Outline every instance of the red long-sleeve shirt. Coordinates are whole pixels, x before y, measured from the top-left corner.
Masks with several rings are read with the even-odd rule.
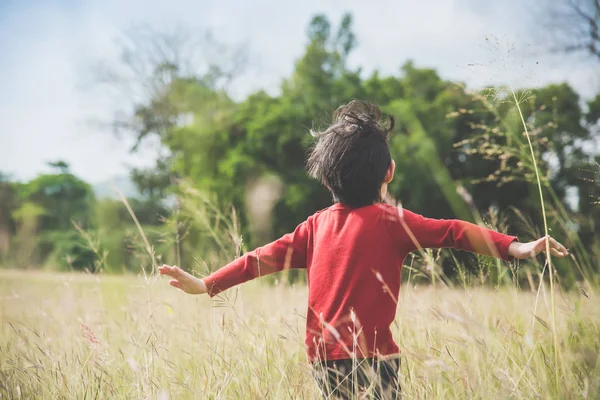
[[[389,205],[379,204],[354,209],[338,203],[311,216],[297,227],[294,232],[242,256],[204,279],[211,297],[233,286],[257,277],[290,268],[306,268],[309,292],[305,343],[309,361],[370,357],[399,353],[399,349],[393,339],[390,328],[395,316],[400,285],[402,264],[409,253],[417,249],[449,247],[498,257],[509,261],[508,246],[518,238],[492,231],[464,221],[431,219]]]

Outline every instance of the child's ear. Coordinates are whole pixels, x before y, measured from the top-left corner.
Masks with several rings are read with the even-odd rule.
[[[390,164],[387,171],[384,179],[384,183],[386,184],[390,183],[393,179],[395,170],[395,161],[393,160],[391,160]]]

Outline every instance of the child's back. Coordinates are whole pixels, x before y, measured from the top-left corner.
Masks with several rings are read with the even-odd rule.
[[[395,315],[403,261],[410,252],[423,247],[449,247],[508,258],[508,247],[517,237],[503,235],[459,220],[433,220],[383,203],[355,208],[338,203],[311,216],[291,233],[267,245],[250,252],[204,279],[211,297],[233,286],[257,277],[290,268],[306,268],[309,294],[308,299],[306,343],[309,361],[368,358],[398,353],[398,346],[394,343],[390,329]]]
[[[309,291],[306,344],[310,361],[359,357],[364,358],[398,353],[398,347],[393,341],[390,328],[395,316],[403,261],[409,253],[420,247],[453,247],[466,250],[492,251],[498,249],[500,257],[507,259],[507,247],[517,238],[483,230],[474,225],[458,221],[432,220],[389,205],[377,204],[355,209],[338,203],[324,211],[317,213],[306,221],[306,263]]]
[[[395,316],[397,294],[399,290],[402,264],[407,252],[398,245],[400,241],[392,232],[394,207],[375,205],[353,209],[338,203],[308,220],[312,238],[307,266],[309,296],[306,344],[310,361],[351,358],[375,357],[378,353],[383,355],[397,353],[399,348],[393,342],[389,328]]]

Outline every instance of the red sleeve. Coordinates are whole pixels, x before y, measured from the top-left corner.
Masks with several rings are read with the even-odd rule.
[[[306,257],[309,227],[308,220],[298,226],[293,233],[287,234],[275,241],[253,251],[247,253],[203,279],[208,289],[208,294],[212,297],[229,288],[255,278],[291,268],[306,268]]]
[[[404,209],[400,211],[400,221],[410,241],[410,251],[425,248],[452,248],[495,257],[508,261],[513,259],[508,253],[508,247],[513,241],[518,241],[517,237],[503,234],[460,220],[448,220],[427,218]]]

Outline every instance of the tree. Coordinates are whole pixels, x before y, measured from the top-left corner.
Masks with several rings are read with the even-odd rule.
[[[22,202],[33,202],[46,211],[41,222],[40,228],[44,230],[71,229],[73,220],[85,226],[90,220],[91,210],[94,199],[93,191],[90,185],[69,172],[62,172],[57,174],[43,174],[20,187],[20,194]]]
[[[570,54],[573,53],[583,53],[596,59],[596,61],[600,61],[600,0],[553,0],[548,2],[544,18],[545,21],[544,28],[552,39],[551,51]]]
[[[13,215],[13,211],[19,207],[20,201],[18,195],[18,189],[16,184],[10,180],[10,177],[0,172],[0,260],[7,260],[11,247],[11,237],[16,234],[16,222]]]
[[[328,115],[340,105],[359,98],[375,102],[399,120],[390,143],[398,174],[388,189],[408,208],[431,217],[477,219],[477,214],[494,208],[504,215],[514,208],[537,224],[539,205],[532,160],[520,116],[511,97],[500,89],[491,89],[488,94],[470,92],[462,85],[442,79],[434,69],[417,67],[411,62],[406,62],[395,76],[381,76],[377,71],[365,78],[360,70],[349,67],[347,60],[356,45],[351,16],[346,14],[335,28],[324,15],[316,15],[308,26],[305,52],[296,62],[293,74],[283,81],[277,96],[258,91],[239,101],[230,96],[219,69],[184,74],[172,57],[140,59],[154,65],[148,71],[148,92],[136,100],[129,114],[130,132],[138,143],[152,137],[164,150],[164,155],[153,169],[133,171],[133,177],[149,202],[137,205],[144,225],[175,237],[171,251],[191,268],[196,252],[218,247],[223,254],[223,239],[214,232],[222,232],[224,217],[217,210],[233,205],[238,211],[245,243],[252,247],[272,238],[263,235],[258,239],[250,237],[249,194],[256,183],[273,182],[272,237],[279,236],[292,230],[309,215],[331,204],[330,192],[305,174],[305,157],[314,142],[309,132],[329,123]],[[581,167],[597,155],[599,99],[590,100],[588,109],[583,108],[576,92],[568,84],[557,84],[515,93],[530,133],[544,186],[548,194],[552,228],[562,229],[554,215],[564,212],[576,217],[576,208],[564,209],[568,195],[576,187],[580,193],[580,210],[590,210],[582,199],[594,193],[581,180]],[[166,223],[154,221],[165,198],[170,192],[176,195],[175,207],[166,213]],[[593,247],[593,226],[598,220],[591,221],[582,220],[580,232],[591,227],[584,246]],[[239,230],[228,226],[224,233],[237,243]],[[106,215],[114,213],[118,205],[104,203],[101,208]],[[195,203],[186,197],[191,191],[198,195]],[[526,233],[514,223],[510,232]],[[178,187],[180,179],[190,183],[191,187]],[[102,221],[120,221],[116,215]],[[149,50],[142,46],[132,46],[142,52]],[[114,246],[120,246],[124,240],[119,237]]]
[[[196,82],[212,90],[223,91],[237,78],[248,65],[247,54],[242,46],[227,46],[217,41],[210,32],[194,33],[180,27],[171,31],[160,32],[146,26],[136,26],[123,33],[118,42],[121,55],[119,62],[111,65],[103,64],[95,71],[94,82],[106,95],[119,99],[112,104],[118,104],[109,123],[115,133],[131,135],[136,139],[132,151],[136,151],[144,139],[151,138],[157,139],[160,146],[164,145],[163,140],[169,136],[171,129],[177,127],[185,117],[185,110],[180,109],[178,104],[173,102],[172,86],[185,81]],[[153,172],[140,170],[134,171],[134,180],[140,192],[163,193],[175,177],[171,171],[171,154],[166,146]]]
[[[83,238],[79,236],[73,227],[73,221],[86,228],[91,223],[94,198],[92,189],[90,185],[68,172],[68,165],[63,162],[52,163],[58,166],[61,172],[54,174],[43,174],[29,182],[19,186],[20,207],[13,211],[13,215],[19,226],[18,238],[22,248],[20,260],[20,264],[41,264],[47,261],[66,267],[81,269],[93,266],[94,254],[88,248]]]
[[[65,162],[61,160],[57,161],[48,163],[49,166],[55,169],[59,172],[63,174],[68,173],[70,168],[70,166]]]

